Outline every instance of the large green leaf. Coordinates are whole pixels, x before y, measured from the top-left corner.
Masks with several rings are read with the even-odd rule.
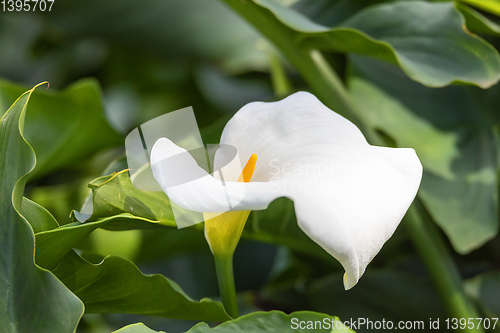
[[[402,0],[374,0],[369,2],[362,0],[300,0],[293,4],[292,8],[316,22],[325,26],[337,26],[359,11],[369,6],[380,3],[388,3]],[[491,35],[498,35],[500,32],[500,26],[476,10],[470,7],[464,3],[456,2],[454,6],[461,12],[465,19],[467,28],[474,33],[479,33]],[[462,1],[467,2],[467,0]]]
[[[242,316],[237,319],[223,323],[217,327],[211,328],[207,324],[203,323],[198,324],[186,333],[202,333],[206,332],[223,333],[251,333],[278,332],[282,333],[293,332],[335,332],[344,333],[355,332],[347,328],[341,326],[340,320],[336,317],[324,314],[308,311],[303,311],[286,314],[280,311],[272,311],[268,312],[254,312],[250,314]]]
[[[497,83],[500,78],[500,57],[496,49],[484,41],[470,34],[463,28],[464,20],[459,11],[450,3],[431,3],[415,1],[416,2],[399,2],[371,7],[345,22],[344,25],[358,29],[374,39],[386,42],[394,48],[397,60],[403,70],[410,78],[433,87],[442,87],[454,82],[466,82],[473,83],[483,88],[487,88]]]
[[[35,156],[32,149],[23,136],[24,121],[27,105],[33,91],[33,89],[20,96],[0,120],[0,230],[0,298],[0,331],[12,333],[39,332],[74,332],[84,309],[82,302],[73,294],[50,272],[35,266],[33,257],[35,238],[27,219],[31,217],[32,210],[26,210],[26,217],[21,212],[24,204],[22,196],[27,177],[35,166]]]
[[[108,123],[104,115],[102,99],[98,83],[93,80],[82,80],[72,85],[62,92],[38,91],[34,92],[35,99],[30,104],[30,112],[27,116],[25,130],[27,141],[31,142],[37,155],[37,165],[31,177],[45,174],[67,165],[81,163],[81,161],[102,148],[116,146],[122,143],[122,137],[114,131]],[[0,81],[0,110],[4,110],[21,94],[26,90],[25,88],[5,81]]]
[[[455,83],[468,83],[487,88],[500,80],[500,56],[492,46],[477,37],[470,35],[463,28],[464,18],[452,3],[431,3],[420,1],[405,1],[371,6],[357,13],[339,26],[332,29],[314,22],[299,13],[272,0],[254,0],[239,4],[226,0],[229,5],[235,7],[248,19],[269,36],[275,36],[275,43],[296,43],[297,49],[318,48],[337,52],[356,53],[398,64],[408,76],[414,80],[431,87],[440,87]],[[290,53],[290,57],[298,56]]]
[[[348,18],[366,7],[385,2],[392,1],[390,0],[374,0],[369,2],[362,0],[300,0],[292,4],[291,8],[296,11],[306,16],[317,23],[326,26],[336,26],[340,24]]]
[[[376,0],[368,2],[363,0],[300,0],[292,5],[293,9],[308,17],[313,21],[328,27],[341,25],[345,21],[359,11],[369,6],[380,3],[388,3],[402,0]],[[464,17],[467,29],[474,33],[498,36],[500,33],[500,25],[496,23],[471,7],[456,1],[455,5]]]
[[[498,230],[497,157],[497,149],[496,136],[493,129],[498,109],[497,87],[486,91],[473,87],[461,86],[438,89],[429,89],[407,79],[399,69],[394,66],[367,59],[354,58],[357,74],[350,77],[349,84],[353,97],[364,112],[369,125],[384,132],[394,140],[399,147],[411,147],[415,149],[424,166],[424,175],[419,194],[433,218],[446,233],[455,249],[460,253],[467,253],[477,248],[495,236]]]
[[[91,264],[79,256],[72,250],[52,272],[85,303],[86,312],[95,313],[124,313],[148,315],[179,319],[218,322],[230,319],[226,313],[221,303],[213,301],[207,298],[203,299],[199,302],[193,300],[174,282],[160,274],[150,275],[145,275],[131,262],[124,258],[113,256],[108,256],[100,264]]]

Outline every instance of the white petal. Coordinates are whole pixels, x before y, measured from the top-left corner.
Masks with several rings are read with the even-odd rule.
[[[223,206],[223,194],[227,194],[233,202],[240,202],[234,207],[246,209],[262,209],[278,196],[287,196],[294,201],[299,226],[308,236],[341,262],[346,272],[344,283],[347,290],[355,285],[372,259],[395,230],[415,196],[422,176],[422,167],[413,149],[396,149],[370,146],[355,125],[327,108],[310,93],[299,92],[279,102],[271,103],[254,102],[244,106],[227,124],[221,137],[221,144],[235,147],[244,164],[254,152],[258,156],[256,169],[251,183],[226,183],[226,188],[233,188],[228,193],[220,189],[225,187],[210,176],[177,187],[176,197],[170,199],[187,209],[212,211],[229,206]],[[154,175],[160,183],[165,171],[158,167]],[[227,163],[222,157],[215,161],[217,169]],[[158,154],[166,148],[158,146]],[[175,194],[168,188],[167,195]],[[170,170],[174,175],[178,171]]]
[[[396,149],[376,147],[369,147],[369,149],[353,152],[348,158],[359,161],[364,167],[336,173],[327,179],[318,179],[323,181],[322,186],[315,186],[313,191],[300,191],[293,194],[297,218],[300,228],[312,239],[340,261],[346,271],[344,283],[347,290],[357,283],[369,263],[380,250],[382,246],[392,235],[415,197],[421,177],[421,167],[413,149]]]
[[[299,225],[308,236],[341,262],[346,272],[344,283],[347,290],[355,285],[369,263],[395,230],[416,195],[422,177],[422,167],[413,149],[396,149],[370,146],[358,128],[346,119],[328,109],[315,97],[309,93],[299,92],[279,102],[271,103],[255,102],[245,106],[226,124],[220,143],[235,146],[243,160],[255,152],[259,156],[253,180],[260,181],[281,181],[283,194],[293,200]]]

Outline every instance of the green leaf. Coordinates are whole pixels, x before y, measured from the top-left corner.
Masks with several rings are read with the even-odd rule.
[[[493,127],[498,109],[496,88],[486,91],[473,87],[462,86],[433,89],[426,88],[407,79],[399,69],[393,66],[372,60],[353,57],[357,73],[349,78],[349,84],[353,97],[364,111],[369,125],[385,133],[395,141],[398,147],[410,147],[415,149],[424,166],[424,174],[419,194],[434,220],[445,232],[457,252],[465,254],[479,247],[496,235],[498,231],[497,156],[497,144]]]
[[[118,330],[113,332],[114,333],[164,333],[166,332],[160,331],[155,331],[149,328],[145,325],[142,323],[138,323],[130,325],[129,325]]]
[[[374,0],[370,1],[358,0],[300,0],[292,5],[292,9],[308,17],[312,20],[322,25],[331,27],[340,25],[345,20],[366,7],[385,2],[392,1],[390,0]]]
[[[78,163],[103,148],[116,146],[123,143],[123,138],[111,128],[104,115],[103,104],[98,83],[93,80],[82,80],[72,85],[62,92],[40,91],[34,92],[35,99],[30,104],[30,112],[26,118],[26,128],[25,132],[27,140],[32,143],[38,159],[36,168],[30,177],[38,177],[68,165]],[[0,109],[4,110],[26,89],[23,87],[0,80]]]
[[[500,0],[458,0],[474,6],[478,8],[500,16]]]
[[[431,3],[420,1],[407,1],[371,6],[359,12],[338,27],[330,28],[314,22],[299,13],[270,0],[256,0],[238,4],[225,0],[228,4],[236,8],[268,36],[273,36],[276,43],[295,43],[298,49],[317,48],[330,51],[360,54],[398,64],[407,75],[414,80],[430,87],[441,87],[454,83],[467,83],[486,88],[496,83],[500,78],[500,56],[494,48],[480,38],[470,35],[463,28],[464,18],[452,3]],[[290,54],[290,57],[299,56]]]
[[[463,14],[466,21],[466,25],[469,30],[476,33],[480,33],[489,35],[500,36],[500,26],[477,11],[463,4],[457,3],[456,6],[459,11]]]
[[[355,332],[347,328],[341,328],[339,318],[328,315],[309,311],[294,312],[290,314],[286,314],[280,311],[272,311],[268,312],[254,312],[250,314],[242,316],[237,319],[223,323],[217,327],[211,328],[206,323],[199,323],[186,333],[202,333],[206,332],[223,333],[240,333],[278,332],[282,333],[293,332],[337,332],[342,333]],[[327,325],[318,327],[318,321]],[[335,327],[339,324],[338,329]]]
[[[74,332],[83,312],[83,303],[73,294],[51,273],[36,266],[33,258],[35,238],[27,219],[32,217],[32,207],[26,210],[26,217],[21,214],[23,202],[22,196],[27,177],[35,166],[35,156],[32,149],[23,136],[24,121],[27,105],[34,89],[28,91],[18,98],[0,120],[0,204],[0,228],[2,232],[0,236],[0,331],[12,333],[39,332]]]
[[[35,202],[23,197],[21,207],[21,213],[26,219],[30,224],[34,232],[35,233],[53,229],[60,227],[58,223],[48,210],[43,207]]]
[[[168,199],[163,192],[146,192],[136,189],[130,180],[128,172],[124,170],[105,177],[100,177],[89,183],[93,193],[92,197],[88,204],[93,212],[87,222],[83,223],[78,222],[62,226],[58,228],[36,233],[37,242],[36,263],[48,269],[53,269],[62,258],[83,239],[93,231],[98,228],[115,231],[121,231],[139,229],[148,229],[161,228],[167,226],[172,227],[176,226],[169,203]],[[83,214],[75,212],[77,216]]]
[[[108,256],[100,264],[92,264],[84,260],[72,250],[61,262],[53,272],[59,279],[83,301],[88,313],[124,313],[156,316],[179,319],[218,322],[230,319],[226,313],[221,303],[213,301],[207,298],[203,299],[199,302],[193,300],[174,282],[160,274],[150,275],[143,275],[134,264],[126,259],[114,256]]]
[[[500,315],[500,271],[493,271],[478,275],[466,281],[465,286],[466,292],[480,304],[486,315],[492,318],[498,318]]]
[[[397,60],[404,72],[411,78],[432,87],[442,87],[454,82],[459,83],[472,83],[486,89],[498,82],[500,78],[500,57],[495,48],[481,39],[473,36],[464,29],[464,19],[458,10],[450,3],[432,3],[415,1],[413,2],[399,2],[392,4],[385,4],[368,8],[346,22],[346,26],[358,29],[374,39],[388,43],[394,48]]]
[[[124,213],[105,218],[92,222],[81,223],[77,222],[72,224],[65,225],[55,229],[40,232],[36,234],[37,250],[35,254],[37,264],[44,268],[51,269],[55,268],[61,259],[82,240],[93,231],[98,228],[109,230],[118,231],[140,229],[164,228],[159,221],[154,221]]]

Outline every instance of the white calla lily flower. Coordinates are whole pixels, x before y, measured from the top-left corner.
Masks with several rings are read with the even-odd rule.
[[[345,269],[344,282],[345,289],[350,289],[356,284],[370,262],[394,232],[416,195],[422,176],[422,166],[414,150],[407,148],[388,148],[369,145],[358,128],[349,121],[326,107],[314,95],[304,92],[298,92],[281,101],[269,103],[259,102],[250,103],[241,108],[225,126],[219,143],[235,147],[241,161],[251,160],[244,169],[245,183],[233,178],[220,180],[200,168],[189,154],[166,138],[157,141],[151,152],[151,164],[154,176],[171,201],[188,210],[206,213],[243,211],[245,221],[249,211],[266,209],[271,202],[279,197],[288,197],[293,201],[299,227],[314,241],[340,262]],[[216,154],[214,169],[227,163],[222,152]],[[186,174],[195,175],[194,180],[186,183],[180,183],[176,180]],[[183,156],[175,163],[161,163],[172,156]]]

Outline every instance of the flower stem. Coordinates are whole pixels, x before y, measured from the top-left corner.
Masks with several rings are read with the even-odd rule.
[[[273,88],[276,97],[281,98],[285,97],[289,94],[292,89],[291,84],[287,77],[285,69],[278,54],[274,50],[270,52],[269,59],[270,67],[270,71]]]
[[[407,213],[405,226],[408,228],[410,236],[417,250],[424,261],[440,295],[450,315],[456,318],[479,318],[477,311],[465,293],[460,274],[443,240],[425,211],[423,205],[416,199],[412,206]],[[478,333],[485,332],[480,328],[475,328],[471,330],[466,327],[461,331],[465,332]]]
[[[227,313],[233,318],[237,318],[239,314],[236,293],[234,280],[233,269],[233,258],[232,254],[230,255],[214,255],[217,276],[219,288],[220,293],[222,301]]]

